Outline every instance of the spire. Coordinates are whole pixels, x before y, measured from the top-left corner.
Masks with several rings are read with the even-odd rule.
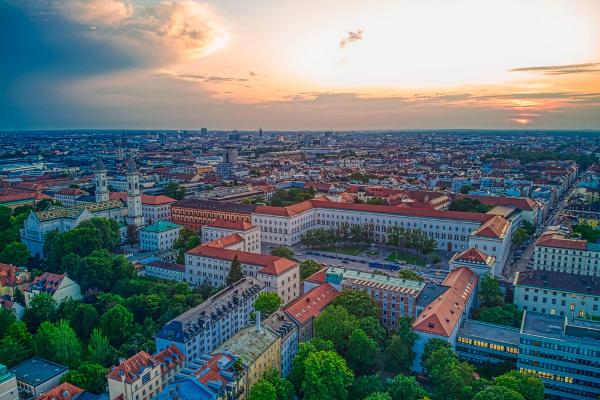
[[[105,171],[106,169],[103,163],[102,159],[100,155],[98,155],[96,161],[95,167],[95,171]]]
[[[137,171],[137,166],[132,156],[130,156],[127,162],[127,173],[130,174],[135,174],[139,171]]]

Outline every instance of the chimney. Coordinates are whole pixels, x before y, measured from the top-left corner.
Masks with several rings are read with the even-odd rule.
[[[260,311],[256,311],[255,317],[256,321],[256,328],[257,332],[260,332],[261,330],[261,313]]]

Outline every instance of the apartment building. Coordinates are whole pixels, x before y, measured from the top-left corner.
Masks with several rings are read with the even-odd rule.
[[[223,220],[251,222],[251,213],[255,210],[257,206],[227,202],[195,199],[185,199],[171,205],[171,221],[184,226],[195,231],[200,231],[201,227],[218,219]]]
[[[246,277],[209,298],[201,304],[187,311],[165,324],[156,336],[156,349],[161,350],[175,344],[188,360],[193,360],[202,355],[209,353],[235,334],[250,321],[250,314],[254,312],[254,303],[259,293],[265,289],[265,285],[253,278]]]
[[[166,280],[171,280],[179,282],[185,282],[185,266],[182,264],[167,262],[160,260],[154,260],[144,264],[143,276]]]
[[[214,241],[207,244],[198,246],[186,252],[185,261],[186,281],[193,285],[208,284],[215,287],[224,286],[234,258],[239,261],[246,276],[255,278],[266,285],[266,290],[277,293],[285,305],[300,295],[300,276],[298,263],[282,257],[251,253],[213,245]],[[228,236],[216,241],[225,241]]]
[[[78,300],[82,298],[81,289],[77,283],[68,277],[66,273],[62,274],[57,274],[46,272],[35,278],[32,283],[24,288],[23,292],[24,294],[26,307],[30,306],[31,301],[37,294],[44,293],[51,295],[58,304],[68,298]]]
[[[17,387],[17,381],[15,375],[9,371],[5,365],[0,364],[0,400],[19,400],[19,395]]]
[[[541,270],[529,270],[516,273],[514,284],[514,303],[520,309],[554,315],[573,317],[600,317],[600,277],[587,275],[580,275],[562,272]]]
[[[520,333],[520,351],[517,366],[521,372],[534,374],[540,377],[544,383],[546,396],[553,399],[563,399],[584,400],[597,399],[600,395],[600,322],[583,319],[571,319],[565,316],[551,315],[525,311],[524,317]]]
[[[179,237],[179,233],[183,226],[167,221],[163,221],[161,220],[150,225],[146,225],[139,230],[139,242],[141,250],[150,251],[164,251],[172,249],[174,243]]]
[[[281,337],[270,329],[262,324],[260,318],[256,318],[255,326],[251,325],[242,329],[216,349],[213,353],[225,353],[234,355],[240,358],[244,365],[246,371],[245,390],[245,394],[269,369],[274,369],[280,372],[281,348]]]
[[[533,265],[534,269],[583,275],[600,276],[600,245],[589,243],[585,240],[571,239],[567,238],[563,235],[553,232],[549,232],[539,237],[535,244],[534,250]]]
[[[202,227],[202,243],[204,243],[216,240],[232,234],[237,234],[243,239],[244,243],[242,251],[257,253],[261,253],[261,235],[260,228],[244,221],[235,221],[218,219],[208,223]]]
[[[298,328],[291,317],[286,312],[281,309],[278,309],[264,320],[263,324],[281,337],[281,356],[280,363],[281,373],[283,377],[287,377],[291,371],[293,361],[298,349],[299,341]]]
[[[168,383],[172,381],[177,373],[185,366],[186,358],[176,346],[172,345],[163,349],[155,355],[151,355],[144,351],[141,351],[133,356],[123,361],[117,366],[112,367],[107,375],[108,384],[109,400],[130,400],[151,399],[161,391]]]

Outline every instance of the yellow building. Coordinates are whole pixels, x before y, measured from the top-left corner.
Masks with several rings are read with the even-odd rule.
[[[247,397],[248,390],[262,377],[267,370],[274,369],[280,371],[281,338],[269,328],[261,324],[258,314],[256,326],[250,326],[242,329],[236,334],[216,349],[213,354],[224,352],[237,356],[241,359],[246,371],[245,393],[243,398]]]

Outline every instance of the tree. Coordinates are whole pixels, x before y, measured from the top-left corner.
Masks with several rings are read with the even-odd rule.
[[[292,400],[294,396],[294,389],[291,383],[287,380],[281,377],[279,371],[275,369],[270,369],[263,374],[263,378],[272,384],[275,389],[276,395],[276,400]]]
[[[424,280],[420,275],[413,271],[408,269],[403,269],[399,271],[399,278],[416,281],[422,282]]]
[[[27,247],[25,244],[18,242],[12,242],[5,246],[3,250],[0,253],[0,262],[4,263],[17,265],[22,266],[26,264],[30,260],[31,256]]]
[[[274,312],[281,306],[282,302],[281,298],[276,293],[272,292],[261,292],[257,297],[254,306],[255,310],[265,314],[263,315],[268,315]]]
[[[470,400],[474,393],[475,371],[473,366],[463,362],[459,362],[451,348],[447,347],[443,347],[434,351],[426,361],[427,368],[427,372],[434,386],[434,396],[439,399]]]
[[[232,261],[231,266],[226,279],[226,283],[227,285],[231,285],[237,282],[243,278],[245,276],[241,266],[241,263],[236,255]]]
[[[79,365],[82,353],[82,346],[75,332],[65,320],[61,320],[55,324],[46,321],[41,324],[37,333],[34,338],[36,354],[53,361],[72,367]]]
[[[358,320],[355,316],[350,314],[347,309],[342,306],[336,305],[329,305],[318,317],[314,318],[313,327],[315,337],[331,341],[334,344],[335,350],[344,355],[348,346],[348,339],[353,330],[358,328],[359,324]]]
[[[122,305],[117,304],[106,311],[100,318],[100,328],[107,337],[112,345],[119,346],[124,343],[133,331],[133,314]]]
[[[87,362],[83,362],[75,371],[77,373],[72,377],[69,375],[70,371],[61,378],[61,382],[69,382],[87,391],[97,394],[105,392],[107,383],[106,382],[106,377],[107,369],[101,365]],[[70,379],[77,381],[73,383]]]
[[[173,248],[177,253],[177,262],[180,264],[184,264],[185,260],[185,252],[199,245],[201,241],[196,232],[184,227],[180,230],[178,239],[173,243]]]
[[[412,319],[409,317],[403,317],[398,320],[398,327],[395,335],[389,338],[384,354],[384,363],[386,370],[393,373],[406,372],[410,371],[412,365],[415,357],[413,349],[414,344],[418,337],[412,330]]]
[[[442,348],[450,348],[449,343],[443,340],[434,338],[428,340],[424,347],[421,362],[423,366],[426,370],[428,367],[428,363],[434,351],[438,350]]]
[[[358,318],[372,317],[377,318],[379,317],[379,309],[377,304],[364,290],[344,289],[341,294],[341,295],[334,299],[331,305],[344,307],[347,311]]]
[[[386,337],[387,333],[386,328],[382,327],[378,319],[373,317],[364,317],[359,320],[359,326],[367,335],[367,336],[376,341],[379,347],[382,347],[385,342]]]
[[[516,391],[502,386],[489,386],[475,395],[472,399],[475,400],[526,400],[523,396]]]
[[[167,196],[177,200],[181,200],[185,198],[186,193],[187,189],[183,186],[173,182],[171,182],[166,185],[164,193]]]
[[[121,255],[114,255],[105,250],[98,250],[79,260],[74,271],[67,271],[80,285],[83,290],[96,289],[103,291],[108,291],[113,287],[114,282],[133,277],[134,273],[133,265],[126,258]]]
[[[16,315],[13,309],[6,309],[0,306],[0,339],[4,338],[9,327],[12,323],[17,321]]]
[[[306,259],[302,261],[301,261],[299,265],[300,271],[300,280],[302,281],[304,280],[315,273],[319,271],[323,268],[321,264],[311,259]]]
[[[394,377],[388,388],[392,400],[419,400],[426,396],[427,392],[419,385],[414,376],[408,376],[400,374]]]
[[[317,351],[309,354],[304,363],[305,372],[302,384],[302,388],[305,400],[345,400],[348,396],[348,389],[353,382],[354,378],[352,371],[348,367],[344,359],[334,351]]]
[[[118,222],[112,219],[98,217],[94,217],[79,224],[76,228],[83,228],[87,227],[95,229],[100,240],[101,248],[111,251],[117,249],[121,242]]]
[[[363,375],[373,370],[377,361],[378,349],[377,344],[374,340],[367,336],[365,332],[361,329],[354,329],[350,335],[348,343],[348,350],[346,358],[351,368],[358,374]]]
[[[259,379],[249,390],[248,400],[276,400],[276,392],[275,388],[272,383],[264,379]]]
[[[51,295],[46,293],[41,293],[34,296],[30,302],[29,306],[25,311],[23,318],[29,328],[32,332],[36,330],[41,323],[45,321],[55,321],[57,314],[57,303]]]
[[[349,389],[349,394],[348,396],[350,400],[362,400],[368,396],[372,393],[385,391],[385,386],[383,381],[381,377],[377,374],[375,375],[365,375],[356,377],[352,385]]]
[[[482,308],[477,314],[477,319],[485,322],[509,326],[518,327],[520,326],[522,319],[522,311],[519,310],[515,304],[503,304],[503,305],[487,308]]]
[[[66,299],[60,306],[60,315],[69,322],[80,338],[87,340],[90,335],[92,330],[97,324],[99,320],[99,314],[93,305],[70,299]]]
[[[497,377],[494,381],[494,385],[508,388],[517,392],[526,400],[544,400],[544,384],[538,376],[526,374],[515,371],[511,371]]]
[[[374,392],[365,398],[365,400],[392,400],[392,399],[389,394],[390,393],[384,392]]]
[[[275,256],[282,257],[292,260],[295,260],[295,253],[290,249],[284,246],[278,246],[280,247],[273,248],[271,251],[271,255]]]
[[[489,273],[484,275],[481,279],[479,292],[478,294],[483,305],[490,307],[504,304],[504,299],[499,284],[499,280],[495,277]]]
[[[92,332],[88,345],[88,358],[91,363],[99,364],[106,367],[111,366],[115,361],[117,353],[115,348],[110,345],[108,339],[103,335],[99,329],[95,328]]]
[[[33,340],[31,335],[27,330],[26,325],[21,321],[13,321],[5,331],[5,336],[0,341],[0,363],[11,367],[18,364],[28,358],[33,353]]]
[[[333,350],[333,343],[330,341],[317,338],[314,338],[310,340],[299,344],[298,350],[293,360],[291,374],[287,377],[293,385],[297,393],[301,393],[302,387],[302,383],[304,379],[305,369],[305,361],[309,354],[320,351],[329,351]]]

